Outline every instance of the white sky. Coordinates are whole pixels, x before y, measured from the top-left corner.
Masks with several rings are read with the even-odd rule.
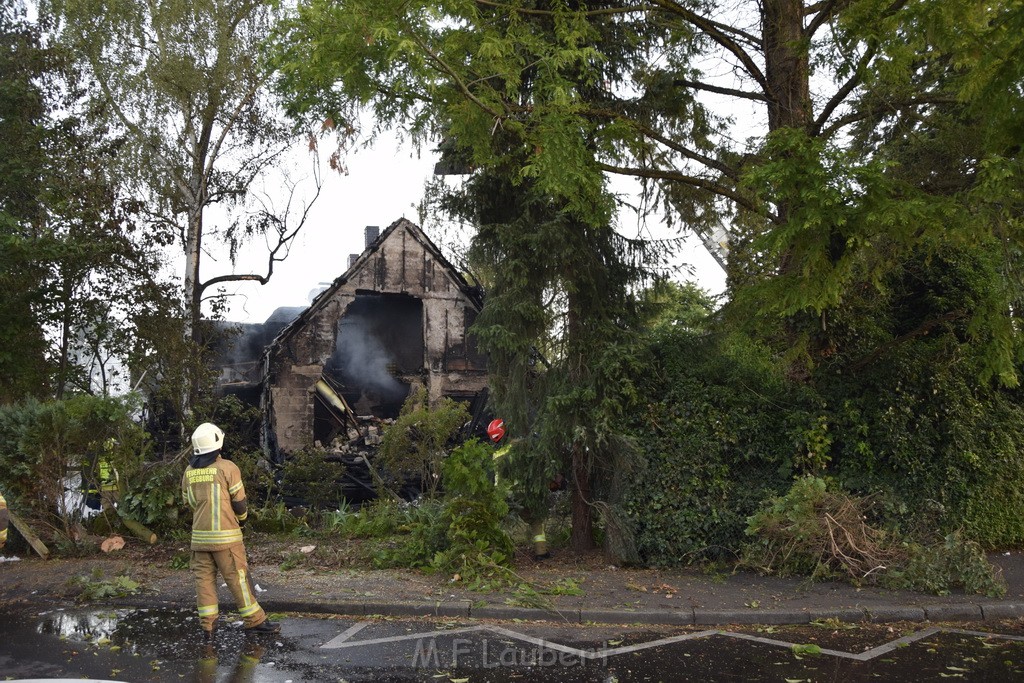
[[[364,228],[369,225],[379,226],[382,230],[402,216],[420,225],[417,206],[422,201],[424,184],[432,178],[436,154],[427,149],[418,157],[410,146],[399,144],[394,136],[383,136],[372,149],[353,151],[346,160],[347,176],[325,169],[323,191],[285,261],[277,264],[269,284],[264,286],[254,283],[229,283],[227,291],[233,294],[227,319],[238,322],[263,323],[277,307],[308,305],[310,292],[340,276],[347,268],[349,254],[360,254],[364,248]],[[695,268],[692,278],[682,271],[677,279],[693,281],[714,295],[725,290],[725,275],[697,238],[691,235],[675,261]],[[221,257],[217,252],[204,254],[203,278],[225,273],[229,266],[212,261],[211,257]],[[432,240],[440,246],[451,241],[443,226],[427,224],[421,225]],[[637,236],[639,228],[635,214],[622,214],[619,231],[629,237]],[[257,272],[266,273],[266,256],[254,248],[245,262]],[[644,236],[659,238],[673,236],[650,219],[643,231]]]

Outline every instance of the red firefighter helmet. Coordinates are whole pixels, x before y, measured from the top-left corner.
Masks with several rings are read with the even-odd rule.
[[[495,419],[489,423],[486,431],[490,439],[495,443],[500,442],[505,435],[506,432],[503,420],[499,419]]]

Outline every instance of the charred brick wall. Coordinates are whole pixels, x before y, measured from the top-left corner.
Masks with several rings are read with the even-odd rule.
[[[436,251],[416,225],[402,219],[387,229],[381,237],[275,341],[268,351],[264,389],[265,428],[272,433],[267,441],[286,453],[313,445],[315,384],[323,375],[342,388],[346,399],[358,414],[376,414],[384,418],[396,410],[409,391],[423,385],[434,402],[446,395],[466,395],[487,387],[486,365],[465,333],[478,311],[478,305],[467,293],[464,281]]]

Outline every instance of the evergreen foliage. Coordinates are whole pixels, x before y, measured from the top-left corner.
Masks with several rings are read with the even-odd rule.
[[[0,141],[4,150],[0,164],[0,285],[5,293],[0,305],[0,402],[13,402],[27,396],[60,398],[71,392],[107,393],[119,379],[123,386],[129,380],[113,361],[143,357],[159,340],[149,336],[140,321],[155,315],[167,315],[173,301],[156,277],[160,261],[155,245],[139,239],[136,220],[142,207],[132,201],[104,166],[122,143],[101,124],[101,107],[91,107],[69,53],[45,40],[50,23],[30,23],[16,6],[0,8]]]
[[[408,507],[407,522],[398,528],[405,536],[375,549],[374,562],[379,566],[415,567],[452,574],[471,584],[495,577],[503,579],[513,553],[512,540],[502,525],[508,511],[503,487],[495,486],[491,447],[474,439],[457,448],[441,462],[445,494],[440,502],[427,499]],[[394,509],[394,504],[381,503]]]

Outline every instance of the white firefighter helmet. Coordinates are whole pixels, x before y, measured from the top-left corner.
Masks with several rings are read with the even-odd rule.
[[[192,436],[193,454],[198,455],[207,454],[222,448],[224,441],[224,432],[218,427],[211,423],[203,423],[197,427]]]

